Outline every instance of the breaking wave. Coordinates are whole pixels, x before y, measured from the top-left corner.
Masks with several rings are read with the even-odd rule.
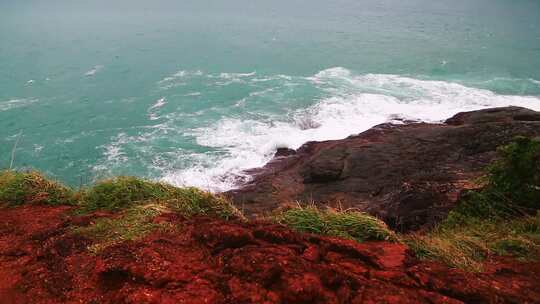
[[[145,149],[154,153],[148,166],[158,171],[161,180],[180,186],[195,186],[214,191],[224,191],[239,186],[249,178],[242,172],[250,168],[262,166],[273,157],[276,147],[299,148],[304,142],[338,139],[367,130],[375,125],[390,121],[412,120],[437,123],[459,112],[494,107],[514,105],[540,110],[540,97],[534,96],[502,95],[486,89],[474,88],[459,83],[435,80],[423,80],[405,76],[382,74],[356,74],[344,68],[338,67],[324,70],[310,77],[279,75],[261,75],[257,73],[234,73],[206,74],[200,71],[181,71],[158,82],[158,86],[165,97],[167,90],[175,90],[193,80],[213,88],[231,85],[247,89],[242,98],[195,113],[170,113],[162,124],[145,135],[138,135],[128,140],[123,136],[105,151],[107,158],[125,158],[122,152],[122,142],[132,143],[142,137],[139,154]],[[193,141],[193,147],[180,147],[174,150],[158,152],[149,148],[148,137],[157,142],[174,136]],[[202,125],[191,127],[177,127],[192,116],[199,122],[203,121]],[[214,119],[205,118],[205,111],[220,114]],[[200,100],[204,100],[206,91],[200,91]],[[144,159],[144,155],[137,158]]]
[[[38,101],[38,99],[28,99],[22,98],[20,99],[12,99],[4,101],[0,101],[0,112],[6,111],[17,108],[25,107]]]

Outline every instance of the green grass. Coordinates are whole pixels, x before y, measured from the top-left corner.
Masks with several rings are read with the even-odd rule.
[[[174,229],[179,228],[172,224],[157,224],[152,221],[158,215],[164,213],[179,213],[186,217],[201,215],[211,216],[226,219],[244,219],[243,215],[228,201],[220,196],[193,188],[179,188],[166,184],[146,181],[133,177],[120,177],[103,181],[88,189],[81,191],[78,213],[87,213],[98,210],[112,211],[116,213],[115,217],[98,219],[95,223],[87,227],[78,228],[74,231],[95,241],[89,249],[92,253],[96,253],[109,246],[123,241],[139,239],[158,229]]]
[[[219,196],[193,188],[179,188],[163,183],[146,181],[135,177],[117,177],[117,178],[101,181],[92,187],[81,192],[79,203],[81,213],[86,213],[98,210],[117,211],[125,209],[150,202],[159,202],[167,206],[172,210],[181,213],[186,216],[201,215],[209,215],[216,216],[227,219],[232,218],[242,218],[241,214],[230,202]]]
[[[119,177],[102,181],[90,188],[82,190],[79,196],[78,208],[77,213],[84,214],[99,210],[112,211],[117,213],[115,217],[98,219],[95,223],[87,227],[77,228],[75,232],[95,240],[89,251],[96,253],[109,246],[127,240],[137,240],[158,229],[175,228],[174,224],[154,224],[152,219],[162,213],[169,212],[179,213],[186,217],[201,215],[211,216],[226,219],[244,219],[241,213],[227,200],[219,196],[193,188],[178,188],[168,184],[146,181],[133,177]]]
[[[365,213],[354,211],[321,210],[313,206],[284,209],[276,212],[271,219],[298,231],[356,240],[360,242],[373,240],[404,241],[421,258],[441,261],[451,266],[474,271],[481,270],[484,259],[497,255],[510,255],[522,259],[540,260],[540,140],[518,137],[511,143],[498,149],[500,158],[489,167],[484,178],[482,190],[467,193],[455,209],[450,212],[448,218],[428,233],[397,236],[380,220]],[[7,170],[0,172],[0,204],[15,206],[30,203],[40,203],[54,205],[75,205],[77,213],[83,214],[101,210],[115,212],[114,216],[96,220],[91,226],[76,228],[75,232],[95,240],[90,250],[95,252],[118,242],[139,239],[157,229],[171,228],[164,224],[155,224],[152,219],[163,212],[176,212],[186,217],[205,215],[227,219],[245,219],[239,211],[225,198],[193,188],[179,188],[163,183],[147,181],[133,177],[119,177],[102,181],[91,187],[75,192],[60,183],[49,180],[37,172],[19,172]]]
[[[133,240],[137,240],[158,229],[164,229],[170,227],[165,224],[157,224],[152,222],[152,219],[163,212],[166,211],[163,206],[155,204],[147,204],[133,207],[122,212],[114,217],[98,218],[92,225],[85,227],[81,227],[74,229],[74,233],[86,236],[95,242],[88,248],[91,252],[96,253],[105,248],[114,244],[124,241]]]
[[[455,267],[475,271],[481,270],[483,261],[489,257],[499,255],[508,255],[527,260],[540,260],[540,140],[523,137],[516,137],[513,142],[498,149],[499,159],[489,166],[483,181],[484,187],[479,191],[472,191],[465,194],[460,202],[438,226],[427,234],[415,234],[404,236],[404,240],[416,253],[421,258],[438,260]]]
[[[6,204],[10,206],[16,206],[28,203],[40,203],[54,205],[76,205],[76,212],[82,214],[100,210],[105,211],[119,211],[154,202],[166,206],[172,211],[181,213],[185,216],[202,215],[215,216],[226,219],[243,219],[242,215],[226,198],[193,188],[180,188],[164,183],[147,181],[134,177],[119,177],[101,181],[91,187],[75,192],[60,183],[48,179],[37,172],[18,172],[10,170],[0,171],[0,203]]]
[[[87,214],[96,211],[110,211],[116,213],[111,217],[101,218],[88,227],[77,228],[74,232],[82,234],[94,240],[94,244],[90,250],[96,251],[118,242],[137,239],[163,226],[152,223],[154,217],[164,212],[172,212],[179,213],[186,217],[205,215],[228,219],[237,219],[244,220],[242,214],[228,201],[222,197],[193,188],[178,188],[167,184],[147,181],[133,177],[119,177],[99,182],[94,186],[75,192],[59,183],[48,179],[36,172],[19,172],[9,170],[0,172],[0,204],[10,206],[38,203],[53,205],[74,205],[74,214]]]
[[[0,171],[0,202],[12,206],[16,206],[28,203],[37,203],[53,205],[71,205],[75,203],[72,190],[58,182],[48,179],[39,173],[34,171],[26,172],[19,172],[11,170]]]
[[[484,186],[481,191],[471,191],[465,194],[463,198],[456,208],[451,211],[444,225],[449,226],[458,226],[472,218],[481,219],[493,219],[498,218],[502,219],[524,215],[534,215],[536,211],[540,209],[540,139],[536,139],[524,137],[517,137],[509,144],[498,148],[499,159],[487,168],[487,173],[482,179]]]
[[[187,217],[197,215],[206,215],[218,217],[228,220],[229,219],[236,219],[245,220],[243,215],[233,204],[223,197],[219,195],[217,195],[194,188],[185,188],[180,190],[174,198],[166,200],[166,205],[172,210],[180,213]]]
[[[300,232],[304,232],[356,240],[360,242],[374,240],[397,241],[396,235],[387,227],[385,223],[378,219],[365,213],[353,211],[339,211],[331,209],[321,210],[313,206],[306,207],[298,207],[282,210],[278,212],[273,216],[273,220],[278,222]]]
[[[134,177],[121,176],[111,179],[101,181],[90,188],[82,190],[80,195],[79,204],[83,212],[89,212],[97,210],[101,210],[116,211],[128,208],[132,206],[152,200],[162,200],[171,199],[181,195],[185,190],[161,183],[147,181]]]
[[[524,216],[509,220],[485,220],[471,219],[467,222],[462,221],[460,226],[445,226],[444,223],[427,234],[413,234],[404,236],[403,239],[416,254],[419,258],[437,260],[454,267],[472,271],[478,271],[482,269],[482,264],[488,257],[497,256],[512,256],[525,260],[540,260],[540,212],[535,216]]]

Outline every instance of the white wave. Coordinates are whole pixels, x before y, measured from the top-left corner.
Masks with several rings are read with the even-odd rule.
[[[165,97],[158,99],[153,105],[149,107],[147,111],[149,115],[149,119],[152,120],[156,120],[160,118],[157,113],[157,111],[167,103]]]
[[[166,104],[166,100],[165,98],[161,98],[157,100],[149,109],[150,110],[152,110],[157,109],[165,105]]]
[[[35,153],[39,153],[43,150],[44,146],[43,145],[35,144],[33,145],[33,149]]]
[[[293,77],[292,76],[280,74],[281,75],[266,76],[259,78],[254,78],[250,79],[250,82],[256,83],[259,82],[265,82],[279,80],[288,80],[288,81],[292,80]]]
[[[195,71],[181,70],[177,72],[171,77],[175,78],[179,78],[189,76],[200,76],[203,74],[202,71],[198,70]]]
[[[277,147],[299,148],[304,142],[338,139],[367,130],[375,125],[400,118],[430,122],[439,122],[459,112],[494,107],[514,105],[540,110],[540,98],[532,96],[513,96],[496,94],[488,90],[473,88],[452,82],[421,80],[395,75],[374,74],[356,75],[344,68],[332,68],[320,72],[313,76],[306,78],[329,95],[310,107],[290,113],[289,118],[261,114],[262,119],[257,120],[225,117],[210,127],[194,130],[192,134],[200,145],[214,148],[225,153],[220,155],[199,155],[199,159],[187,169],[166,171],[162,179],[173,184],[195,186],[214,191],[223,191],[239,186],[238,180],[243,180],[247,178],[242,172],[247,169],[261,166],[271,159]]]
[[[200,81],[210,86],[226,86],[237,83],[246,84],[249,82],[265,81],[279,79],[285,75],[278,75],[271,78],[259,78],[261,79],[253,78],[257,75],[256,71],[248,73],[239,73],[225,72],[217,74],[205,73],[200,70],[180,70],[174,74],[166,77],[157,82],[158,87],[162,90],[168,90],[174,88],[188,85],[190,81],[197,77]]]
[[[246,73],[220,73],[219,78],[226,79],[233,79],[245,77],[248,77],[256,75],[256,74],[255,70],[254,72]]]
[[[519,83],[527,85],[529,84],[540,85],[540,81],[536,80],[532,78],[520,78],[500,77],[495,77],[490,79],[484,80],[470,81],[471,83],[478,84],[489,84],[501,82],[502,83],[506,83],[519,84]]]
[[[176,87],[186,85],[187,83],[185,82],[186,78],[202,76],[203,72],[199,70],[180,70],[178,71],[172,75],[168,76],[157,82],[158,86],[163,90],[167,90]]]
[[[88,76],[88,77],[96,75],[101,69],[103,69],[104,66],[102,65],[97,65],[95,66],[90,70],[85,73],[84,76]]]
[[[221,86],[227,86],[234,83],[239,83],[244,84],[248,82],[248,80],[249,82],[251,77],[256,75],[256,71],[249,73],[221,73],[218,75],[213,75],[211,74],[207,75],[207,78],[212,79],[219,79],[223,81],[218,81],[213,84]]]
[[[103,156],[106,158],[99,163],[93,166],[93,171],[98,172],[108,172],[114,167],[120,166],[126,163],[129,159],[127,154],[124,150],[123,146],[133,141],[133,138],[129,136],[125,133],[122,132],[117,135],[111,139],[111,143],[97,147],[103,150]]]
[[[23,99],[13,99],[4,101],[0,101],[0,112],[7,111],[12,109],[24,107],[29,105],[38,101],[38,99],[27,99],[21,98]]]
[[[119,133],[115,138],[111,144],[103,146],[102,147],[104,150],[104,155],[109,162],[118,163],[122,163],[127,161],[128,159],[125,152],[122,150],[122,145],[129,143],[131,139],[126,133]]]

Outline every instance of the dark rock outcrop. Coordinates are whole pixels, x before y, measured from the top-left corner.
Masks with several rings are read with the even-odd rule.
[[[293,154],[275,159],[262,168],[253,171],[253,180],[241,188],[226,193],[248,216],[262,215],[285,204],[295,201],[360,209],[379,216],[395,229],[404,231],[417,229],[431,225],[443,218],[454,205],[463,189],[475,187],[474,180],[481,175],[485,167],[496,158],[496,148],[511,141],[517,135],[540,136],[540,113],[520,107],[505,107],[460,113],[440,124],[414,123],[400,125],[388,124],[378,125],[363,133],[340,140],[306,143]]]
[[[294,149],[286,148],[278,148],[275,153],[274,157],[285,157],[290,156],[296,154],[296,152]]]

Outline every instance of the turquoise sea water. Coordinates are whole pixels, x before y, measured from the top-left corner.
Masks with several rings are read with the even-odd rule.
[[[178,185],[194,185],[213,190],[230,189],[243,179],[242,170],[264,164],[281,145],[296,148],[306,141],[342,138],[382,122],[403,118],[430,121],[440,121],[460,111],[494,106],[519,105],[540,110],[540,0],[302,0],[155,1],[0,0],[0,168],[9,166],[11,151],[20,133],[15,162],[17,168],[36,168],[73,185],[112,175],[125,174],[165,180]]]

